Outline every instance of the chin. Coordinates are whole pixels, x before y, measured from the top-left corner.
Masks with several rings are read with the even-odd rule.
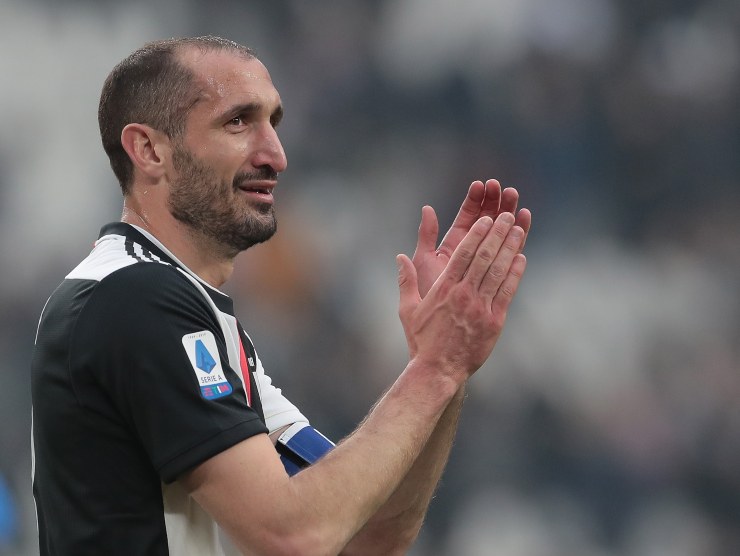
[[[249,229],[238,235],[238,237],[234,237],[232,242],[230,242],[234,247],[240,251],[244,251],[255,245],[268,241],[277,232],[277,224],[273,218],[271,221],[264,226],[256,227],[253,220],[250,223]]]

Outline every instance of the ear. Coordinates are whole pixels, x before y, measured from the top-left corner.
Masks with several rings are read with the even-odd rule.
[[[166,173],[166,164],[170,149],[169,144],[169,138],[163,133],[144,124],[130,123],[123,128],[121,135],[121,143],[133,164],[135,169],[156,180]]]

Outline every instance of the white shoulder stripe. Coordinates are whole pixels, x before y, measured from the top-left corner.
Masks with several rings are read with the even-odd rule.
[[[155,262],[170,265],[139,244],[121,235],[111,235],[102,236],[96,243],[91,253],[74,269],[67,275],[65,279],[82,279],[99,281],[116,271],[139,262]]]

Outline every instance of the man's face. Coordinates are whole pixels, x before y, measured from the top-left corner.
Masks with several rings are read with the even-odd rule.
[[[275,130],[282,114],[280,99],[264,66],[256,59],[248,60],[232,53],[222,52],[201,53],[189,50],[183,56],[184,62],[194,69],[201,92],[199,99],[189,111],[182,140],[174,140],[172,161],[175,174],[172,180],[168,202],[172,215],[200,234],[222,246],[230,256],[270,238],[276,229],[272,192],[277,183],[278,173],[283,171],[287,164],[284,152]]]

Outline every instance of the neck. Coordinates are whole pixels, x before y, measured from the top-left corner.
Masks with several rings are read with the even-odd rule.
[[[207,237],[174,218],[165,208],[155,215],[151,211],[143,210],[133,199],[126,197],[120,221],[137,226],[145,230],[155,237],[184,264],[203,281],[216,288],[220,288],[233,274],[235,254],[226,251],[223,246],[211,238]]]

